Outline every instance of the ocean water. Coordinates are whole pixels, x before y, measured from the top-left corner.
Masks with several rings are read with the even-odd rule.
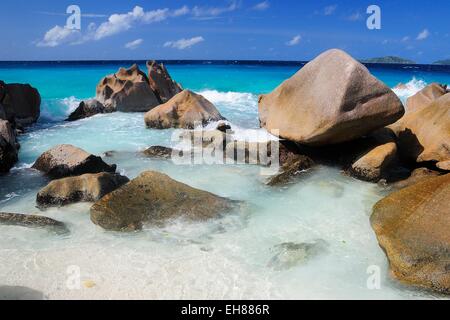
[[[139,152],[152,145],[173,145],[171,138],[173,130],[149,130],[145,128],[142,113],[99,115],[72,123],[63,122],[64,118],[77,107],[80,100],[94,96],[97,82],[105,75],[115,72],[119,66],[130,66],[131,62],[97,63],[0,63],[0,79],[9,82],[29,83],[38,88],[43,98],[41,120],[20,137],[20,160],[10,173],[0,177],[0,211],[41,214],[65,222],[71,231],[69,235],[59,235],[40,230],[0,225],[0,286],[22,286],[42,292],[48,299],[92,299],[312,299],[383,299],[442,298],[437,295],[401,285],[390,278],[386,257],[379,247],[369,223],[372,205],[387,193],[383,188],[342,175],[338,168],[326,167],[315,168],[298,179],[297,183],[284,187],[267,187],[258,167],[249,165],[217,165],[177,166],[171,162],[144,158]],[[35,195],[49,180],[29,167],[43,151],[59,143],[71,143],[99,156],[108,151],[116,151],[104,161],[117,164],[120,172],[131,178],[146,170],[158,170],[192,186],[247,203],[245,210],[208,222],[192,223],[181,220],[173,221],[163,228],[148,228],[141,232],[126,234],[105,231],[90,222],[89,205],[84,203],[41,211],[35,205]],[[267,63],[169,62],[167,66],[173,78],[185,87],[200,93],[216,105],[240,136],[258,132],[257,94],[269,92],[299,69],[303,63]],[[392,88],[399,83],[407,84],[405,89],[395,91],[403,101],[431,82],[450,83],[450,68],[434,66],[397,66],[369,65],[371,72]],[[380,274],[380,286],[377,290],[367,284],[374,269]],[[290,250],[288,244],[315,244],[315,250]]]

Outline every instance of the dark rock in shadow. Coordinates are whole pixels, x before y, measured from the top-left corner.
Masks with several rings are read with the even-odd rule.
[[[45,300],[45,297],[43,293],[39,291],[30,288],[19,286],[0,286],[0,300]]]

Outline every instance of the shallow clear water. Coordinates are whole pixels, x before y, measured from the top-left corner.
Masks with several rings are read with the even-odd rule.
[[[401,286],[390,278],[385,255],[379,247],[369,223],[372,205],[386,193],[378,186],[344,176],[337,168],[319,167],[305,174],[294,184],[281,188],[266,187],[258,167],[249,165],[177,166],[169,161],[153,160],[142,157],[138,151],[152,145],[171,145],[172,130],[145,130],[142,114],[117,113],[97,116],[72,123],[61,121],[80,99],[93,96],[96,84],[103,75],[116,71],[117,67],[109,65],[80,66],[0,68],[0,78],[8,82],[29,82],[41,91],[43,98],[43,118],[21,138],[20,161],[10,174],[0,177],[0,211],[43,214],[66,223],[71,231],[69,235],[59,235],[40,230],[0,226],[0,285],[23,286],[43,292],[49,299],[70,298],[227,299],[306,299],[323,298],[378,299],[439,298],[430,293]],[[35,206],[35,195],[48,182],[46,178],[29,168],[38,155],[59,143],[70,143],[99,155],[112,149],[117,152],[104,160],[117,164],[120,172],[132,178],[145,170],[158,170],[192,186],[234,199],[246,201],[246,208],[221,219],[202,223],[190,223],[180,220],[171,222],[164,228],[150,228],[138,233],[124,234],[104,231],[89,221],[89,204],[78,204],[59,209],[55,208],[41,212]],[[240,136],[249,132],[243,129],[257,129],[257,94],[270,91],[296,71],[298,67],[284,66],[255,66],[174,65],[168,67],[175,79],[211,100],[233,124]],[[432,81],[450,82],[450,73],[405,69],[373,69],[373,73],[392,87],[400,82],[408,83],[408,89],[396,92],[404,99]],[[282,243],[320,243],[313,255],[307,251],[283,251]],[[380,290],[368,289],[369,268],[379,268],[381,280]],[[73,270],[80,270],[81,286],[75,289],[71,284]]]

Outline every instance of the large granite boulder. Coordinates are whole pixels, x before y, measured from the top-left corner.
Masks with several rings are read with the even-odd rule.
[[[3,225],[16,226],[38,228],[45,228],[58,233],[65,233],[69,232],[65,224],[61,222],[47,217],[35,215],[29,215],[14,213],[8,213],[0,212],[0,224]]]
[[[108,109],[125,112],[146,112],[160,104],[160,101],[153,91],[150,86],[149,80],[144,72],[143,73],[135,63],[130,69],[120,68],[118,72],[112,75],[107,76],[101,80],[96,89],[96,99]]]
[[[27,126],[36,122],[40,115],[41,97],[37,89],[33,88],[28,84],[19,84],[15,83],[11,84],[7,84],[0,80],[0,119],[8,120],[13,122],[20,126]]]
[[[425,107],[435,100],[439,98],[447,93],[447,87],[448,86],[436,83],[432,83],[412,96],[407,99],[406,104],[406,112],[414,112],[419,110]]]
[[[403,104],[391,89],[371,75],[366,67],[341,50],[334,49],[325,52],[307,64],[291,78],[284,82],[270,94],[260,96],[259,102],[260,125],[283,138],[303,144],[316,146],[340,143],[360,137],[394,122],[401,118],[404,113]]]
[[[96,224],[107,230],[124,231],[140,230],[144,224],[157,225],[163,224],[169,220],[179,218],[196,221],[200,221],[217,217],[222,213],[230,211],[235,205],[233,201],[215,195],[208,192],[196,189],[174,180],[162,173],[147,171],[120,188],[106,195],[91,207],[91,220]]]
[[[225,119],[219,112],[214,105],[202,96],[193,92],[188,90],[184,90],[165,103],[151,110],[145,114],[145,122],[148,128],[164,129],[169,128],[178,128],[193,129],[196,124],[204,125],[212,121],[217,121]]]
[[[9,122],[5,120],[0,120],[0,173],[4,173],[8,172],[13,165],[18,161],[18,153],[19,145],[16,138],[16,134],[14,130]]]
[[[90,174],[85,174],[80,176],[68,177],[52,181],[45,187],[38,192],[36,200],[39,206],[43,207],[52,206],[62,206],[78,202],[93,202],[97,201],[107,194],[117,189],[129,181],[127,177],[122,176],[118,174],[104,173]]]
[[[396,278],[405,283],[423,287],[445,293],[450,293],[450,208],[449,204],[450,194],[450,174],[442,176],[430,178],[394,193],[383,199],[374,206],[371,222],[372,226],[376,233],[380,245],[384,250],[389,260],[392,273]]]
[[[81,101],[78,107],[71,113],[67,119],[67,121],[74,121],[86,118],[93,116],[97,114],[113,112],[114,110],[111,108],[106,108],[102,103],[95,99],[89,99],[91,100]]]
[[[391,142],[378,146],[368,152],[362,156],[352,165],[351,169],[351,173],[356,177],[360,179],[373,182],[377,182],[381,179],[386,176],[386,169],[396,160],[397,152],[397,147],[395,142]]]
[[[439,167],[445,169],[446,165],[450,159],[450,92],[435,100],[426,106],[414,112],[409,112],[401,119],[393,125],[391,127],[398,137],[398,142],[399,150],[403,158],[420,163],[425,162],[436,162]]]
[[[165,103],[177,94],[183,90],[181,86],[176,82],[172,79],[164,64],[158,64],[156,61],[152,60],[147,62],[148,74],[149,82],[151,87],[153,91],[159,99],[161,103]]]
[[[33,168],[43,172],[53,178],[60,178],[70,176],[75,176],[90,173],[110,172],[113,173],[116,171],[116,165],[110,165],[106,163],[99,157],[91,154],[81,149],[71,145],[64,144],[62,145],[58,145],[43,153],[36,161],[33,166]]]

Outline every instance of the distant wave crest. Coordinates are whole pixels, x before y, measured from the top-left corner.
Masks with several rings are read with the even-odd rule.
[[[415,94],[427,86],[427,83],[424,81],[413,77],[409,82],[400,87],[395,87],[393,90],[401,100],[405,103],[406,99]]]

